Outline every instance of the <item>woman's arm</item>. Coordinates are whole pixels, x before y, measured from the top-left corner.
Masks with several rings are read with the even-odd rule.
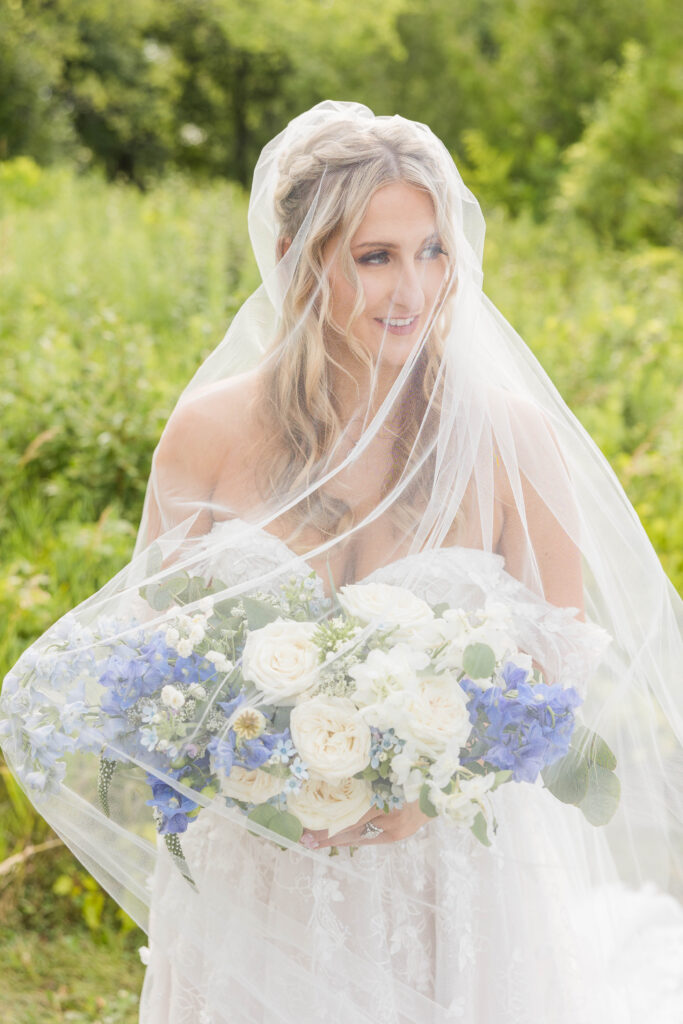
[[[502,527],[496,550],[505,557],[505,570],[537,592],[540,587],[546,600],[556,606],[578,608],[581,620],[584,615],[581,555],[574,538],[578,537],[578,514],[569,473],[553,432],[545,416],[532,406],[517,404],[511,417],[517,450],[527,455],[524,461],[528,473],[543,482],[545,501],[526,473],[513,474],[505,468],[504,459],[498,465],[496,487],[502,511]]]

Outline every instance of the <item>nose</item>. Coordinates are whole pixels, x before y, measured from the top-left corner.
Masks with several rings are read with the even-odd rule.
[[[396,278],[394,282],[391,297],[391,311],[395,313],[418,314],[422,312],[425,298],[424,284],[423,280],[424,272],[422,267],[416,265],[412,262],[403,264],[397,269]]]

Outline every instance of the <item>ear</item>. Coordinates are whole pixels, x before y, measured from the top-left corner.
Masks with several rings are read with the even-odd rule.
[[[286,237],[282,237],[278,239],[276,247],[276,255],[278,261],[282,259],[285,255],[289,248],[291,244],[291,239]]]

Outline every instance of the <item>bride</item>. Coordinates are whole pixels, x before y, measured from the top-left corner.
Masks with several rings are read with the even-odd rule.
[[[149,963],[141,1000],[140,1024],[242,1024],[328,1022],[388,1024],[571,1024],[679,1021],[683,1012],[683,911],[672,894],[681,820],[673,779],[680,762],[680,604],[613,475],[525,346],[482,292],[483,218],[446,150],[423,124],[373,114],[361,105],[324,102],[296,119],[264,149],[255,172],[248,218],[262,282],[183,394],[157,446],[134,561],[101,592],[35,644],[10,675],[3,691],[5,754],[40,809],[93,873],[149,932]],[[267,800],[275,776],[233,767],[219,790],[198,790],[166,768],[144,716],[134,752],[110,729],[94,731],[87,714],[102,703],[97,651],[130,635],[129,616],[146,626],[166,621],[154,589],[173,586],[180,570],[203,582],[217,601],[273,600],[285,593],[305,593],[314,616],[322,621],[361,584],[375,608],[374,630],[396,621],[398,596],[507,622],[530,669],[581,694],[580,722],[601,735],[616,756],[616,776],[595,764],[600,811],[592,816],[554,798],[543,784],[504,785],[490,795],[491,846],[414,798],[385,807],[352,796],[342,828],[324,827],[314,771],[287,800],[306,826],[298,840],[246,820],[235,803]],[[176,844],[152,841],[148,810],[171,785],[177,806],[200,806]],[[272,676],[305,671],[276,648],[265,670]],[[432,694],[430,729],[439,728],[452,709]],[[59,707],[49,735],[35,709]],[[337,751],[347,740],[330,725],[326,742]],[[188,590],[188,615],[207,607]],[[64,758],[46,763],[45,745]],[[409,600],[401,626],[411,629]]]

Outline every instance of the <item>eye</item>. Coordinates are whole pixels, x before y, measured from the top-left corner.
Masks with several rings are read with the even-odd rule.
[[[447,254],[440,244],[435,242],[423,249],[421,253],[421,258],[431,259],[435,259],[442,255],[447,256]]]
[[[386,250],[380,250],[371,252],[359,257],[358,262],[362,264],[379,265],[386,264],[389,260],[389,255]]]

